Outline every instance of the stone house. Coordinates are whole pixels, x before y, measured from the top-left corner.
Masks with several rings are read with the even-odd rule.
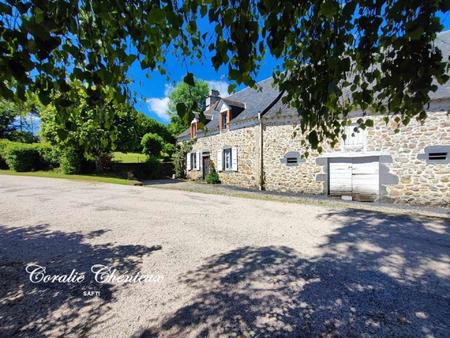
[[[187,172],[190,179],[204,179],[213,165],[216,169],[223,184],[275,191],[286,191],[307,194],[320,194],[364,201],[386,201],[419,205],[450,206],[450,116],[450,84],[438,86],[438,90],[430,94],[431,101],[427,109],[428,117],[423,125],[414,120],[406,126],[402,126],[399,133],[394,132],[396,122],[385,123],[382,115],[371,115],[374,126],[349,137],[354,126],[349,126],[346,139],[333,149],[325,144],[323,153],[312,153],[306,158],[301,157],[304,151],[301,146],[302,135],[294,133],[299,121],[298,113],[278,100],[279,92],[272,85],[272,77],[258,83],[260,90],[247,88],[223,99],[217,91],[212,91],[207,99],[205,114],[208,121],[204,129],[198,130],[196,118],[192,122],[191,127],[178,137],[179,142],[191,140],[193,144],[192,150],[187,157]],[[450,52],[450,31],[439,34],[436,43],[447,59]],[[356,121],[362,115],[355,111],[351,120]]]

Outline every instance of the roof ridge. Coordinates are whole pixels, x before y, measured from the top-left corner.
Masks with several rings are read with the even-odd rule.
[[[234,95],[249,89],[254,89],[248,86],[247,86],[242,89],[229,95],[226,97],[223,98],[227,98]],[[270,76],[266,78],[257,82],[256,85],[257,85],[271,79],[273,79],[273,76]]]

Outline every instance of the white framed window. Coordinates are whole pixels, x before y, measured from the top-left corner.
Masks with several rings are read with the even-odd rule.
[[[232,152],[232,148],[228,148],[223,150],[223,162],[225,170],[233,170]]]

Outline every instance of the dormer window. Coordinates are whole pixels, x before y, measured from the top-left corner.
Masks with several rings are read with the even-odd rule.
[[[229,112],[222,112],[221,115],[221,123],[222,129],[226,129],[228,128],[227,121],[227,113]]]

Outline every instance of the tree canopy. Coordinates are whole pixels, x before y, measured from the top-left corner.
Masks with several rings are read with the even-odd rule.
[[[195,80],[193,85],[188,84],[185,82],[179,82],[171,91],[169,95],[169,110],[171,117],[171,123],[169,124],[169,128],[174,136],[179,134],[189,127],[191,122],[194,117],[194,112],[203,112],[206,98],[208,95],[208,84],[202,80]],[[179,105],[184,105],[184,110],[181,115],[178,115],[179,111]]]
[[[167,53],[175,53],[186,59],[203,57],[205,49],[214,52],[211,61],[216,69],[223,65],[227,66],[229,79],[236,84],[254,85],[260,62],[267,51],[282,61],[281,66],[274,71],[275,82],[285,95],[283,100],[298,110],[301,117],[301,127],[311,145],[316,148],[325,139],[336,141],[342,132],[348,112],[356,106],[365,111],[389,112],[405,124],[413,117],[426,119],[425,106],[429,101],[429,92],[436,89],[433,80],[442,83],[448,80],[448,63],[433,43],[437,32],[443,29],[437,13],[450,10],[449,0],[308,0],[295,2],[280,0],[189,0],[183,1],[161,0],[155,1],[117,0],[112,7],[110,1],[72,0],[66,1],[10,0],[0,3],[0,95],[5,98],[24,98],[27,90],[37,91],[43,104],[48,104],[52,98],[60,118],[68,118],[66,107],[76,104],[68,93],[76,79],[85,84],[86,100],[90,105],[95,106],[111,99],[126,102],[129,98],[127,71],[133,62],[138,62],[143,69],[158,70],[163,74]],[[188,73],[184,82],[194,85],[193,75]],[[186,107],[179,104],[179,114],[188,114]],[[360,120],[361,128],[371,124],[370,120]],[[197,25],[199,19],[206,20],[209,25]]]
[[[73,148],[81,152],[82,155],[88,159],[94,159],[99,162],[103,157],[110,155],[111,151],[116,149],[120,143],[119,136],[121,134],[134,135],[128,131],[135,128],[133,116],[135,112],[126,104],[120,104],[113,101],[94,106],[90,104],[89,99],[84,89],[84,86],[79,82],[71,83],[70,100],[77,103],[66,109],[67,115],[63,119],[57,111],[57,107],[53,104],[43,105],[39,107],[42,123],[40,132],[42,137],[51,144],[56,146],[60,149],[65,150]]]

